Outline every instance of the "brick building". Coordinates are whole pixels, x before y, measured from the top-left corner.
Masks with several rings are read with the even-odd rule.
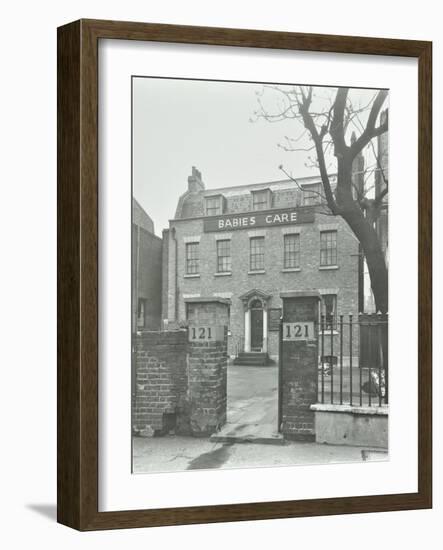
[[[165,325],[172,327],[187,322],[187,302],[192,298],[216,296],[230,300],[228,352],[232,358],[241,353],[260,353],[274,360],[278,359],[278,330],[282,304],[280,292],[318,290],[322,297],[322,310],[334,335],[338,335],[337,318],[341,314],[358,316],[359,249],[357,240],[344,220],[331,215],[320,202],[322,186],[319,177],[300,178],[297,184],[290,180],[206,190],[199,170],[193,168],[186,191],[179,199],[174,219],[163,233],[163,262],[162,315]],[[331,175],[332,186],[337,180]]]
[[[152,220],[146,213],[137,201],[133,198],[132,239],[132,328],[134,333],[137,329],[158,330],[161,324],[162,245],[162,239],[154,235],[154,225]]]

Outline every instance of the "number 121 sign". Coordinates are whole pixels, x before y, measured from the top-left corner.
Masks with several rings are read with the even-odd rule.
[[[224,326],[190,326],[188,330],[188,340],[191,342],[219,342],[224,340]]]
[[[314,322],[310,322],[287,322],[283,323],[283,340],[289,341],[315,340],[314,326]]]

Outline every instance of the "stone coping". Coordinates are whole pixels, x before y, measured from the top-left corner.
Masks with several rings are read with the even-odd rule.
[[[317,403],[311,405],[310,408],[312,411],[319,412],[329,412],[346,413],[364,415],[370,415],[387,416],[389,413],[389,405],[377,406],[362,406],[339,404],[325,404]]]

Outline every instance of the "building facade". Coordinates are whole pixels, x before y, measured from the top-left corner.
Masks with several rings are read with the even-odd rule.
[[[199,170],[193,168],[186,191],[179,199],[175,215],[163,235],[163,281],[162,314],[164,325],[187,323],[186,299],[215,296],[230,299],[230,314],[228,352],[233,357],[240,352],[263,352],[273,360],[278,359],[279,339],[279,323],[282,305],[280,293],[290,291],[319,291],[322,297],[321,309],[330,332],[338,335],[339,314],[358,316],[359,248],[357,240],[342,217],[333,216],[321,203],[321,180],[317,177],[302,178],[296,183],[291,180],[206,190]],[[332,186],[337,181],[331,176]]]
[[[132,332],[142,329],[151,330],[159,330],[161,326],[161,311],[162,307],[161,300],[162,270],[162,239],[154,235],[154,223],[137,201],[133,198],[132,237]]]

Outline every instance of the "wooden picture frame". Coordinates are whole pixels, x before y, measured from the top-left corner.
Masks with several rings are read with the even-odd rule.
[[[80,20],[58,28],[58,489],[58,522],[80,530],[90,530],[265,519],[428,508],[432,507],[432,375],[431,371],[432,227],[431,213],[432,127],[432,46],[431,42],[360,37],[338,36],[94,20]],[[98,43],[100,39],[132,40],[245,47],[410,57],[418,58],[419,118],[418,212],[419,216],[419,274],[418,491],[414,493],[288,501],[107,512],[98,512],[98,183]]]

